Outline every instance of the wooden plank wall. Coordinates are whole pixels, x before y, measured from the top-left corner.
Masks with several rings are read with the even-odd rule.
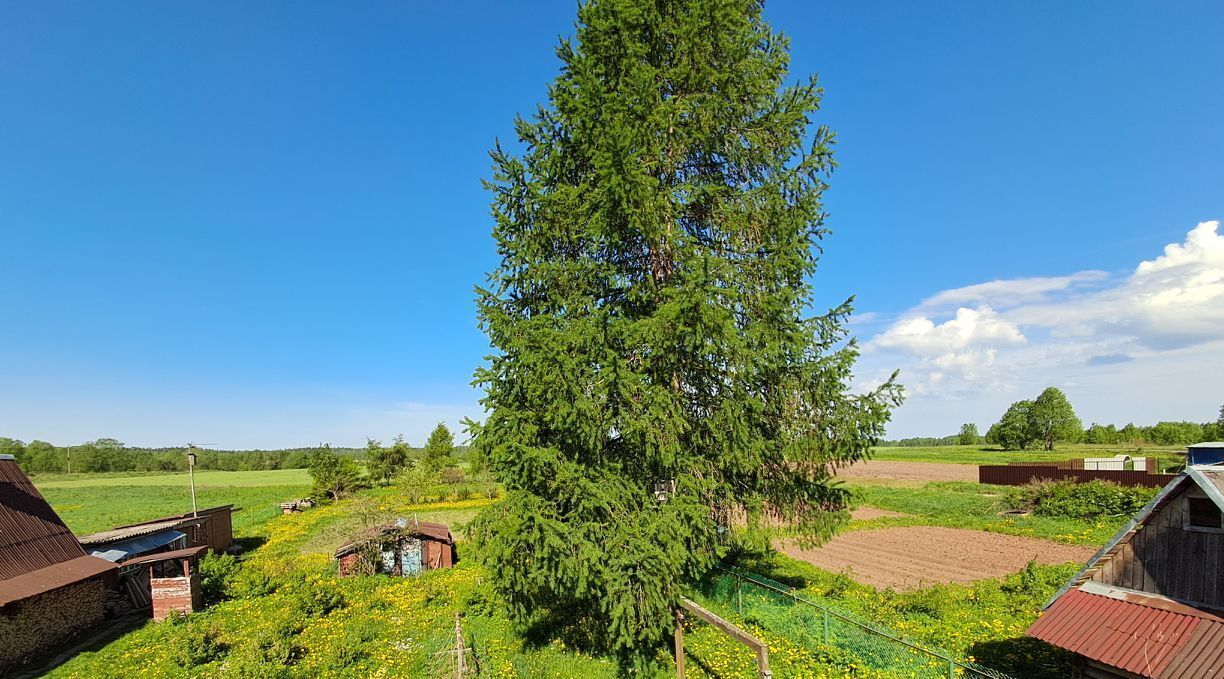
[[[1144,526],[1135,532],[1129,541],[1120,544],[1113,557],[1101,565],[1091,579],[1106,584],[1160,595],[1224,609],[1224,534],[1185,530],[1182,525],[1186,501],[1184,494],[1173,499]]]

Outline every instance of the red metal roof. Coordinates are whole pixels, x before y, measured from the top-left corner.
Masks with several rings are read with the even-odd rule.
[[[13,460],[6,455],[0,458],[0,582],[61,563],[87,556],[72,533]]]
[[[1224,644],[1218,643],[1224,636],[1224,621],[1212,615],[1166,599],[1142,594],[1110,596],[1086,592],[1079,587],[1064,592],[1027,631],[1028,635],[1100,662],[1141,676],[1163,679],[1224,676]]]
[[[359,531],[352,536],[350,542],[338,548],[335,553],[336,558],[355,550],[357,546],[386,534],[398,533],[407,536],[423,537],[446,544],[454,544],[453,537],[447,525],[429,522],[418,522],[402,527],[394,523],[375,526]]]

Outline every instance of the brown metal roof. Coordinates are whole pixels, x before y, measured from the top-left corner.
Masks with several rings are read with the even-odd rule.
[[[1204,621],[1195,631],[1181,652],[1169,663],[1160,679],[1218,679],[1224,676],[1224,624]]]
[[[189,558],[194,558],[205,552],[210,548],[206,545],[199,546],[164,552],[149,554],[124,561],[122,565],[127,566],[158,562],[176,559]]]
[[[116,570],[116,564],[94,556],[84,555],[75,559],[65,561],[12,578],[0,581],[0,606],[31,597]]]
[[[1139,593],[1131,594],[1122,590],[1111,596],[1087,592],[1078,587],[1069,590],[1056,600],[1028,630],[1028,635],[1094,660],[1145,677],[1161,679],[1224,676],[1224,621],[1214,615],[1163,598]]]
[[[87,556],[81,546],[68,528],[10,456],[4,456],[0,461],[0,581],[8,580],[58,564]]]

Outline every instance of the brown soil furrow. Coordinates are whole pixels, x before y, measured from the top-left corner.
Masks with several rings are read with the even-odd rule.
[[[915,526],[849,532],[838,536],[822,547],[815,549],[802,549],[792,540],[780,540],[776,546],[790,556],[813,564],[823,569],[838,572],[848,569],[859,582],[880,588],[891,587],[898,590],[907,590],[938,582],[971,582],[976,580],[1000,577],[1021,570],[1030,559],[1046,564],[1086,561],[1095,551],[1092,547],[1066,545],[1046,540],[979,531],[929,526]]]

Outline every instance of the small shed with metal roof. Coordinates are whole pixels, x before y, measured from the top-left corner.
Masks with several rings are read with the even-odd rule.
[[[1190,445],[1187,448],[1187,465],[1215,465],[1224,464],[1224,442],[1217,441],[1215,442],[1203,442]]]
[[[1097,553],[1047,605],[1041,617],[1028,629],[1028,635],[1078,654],[1085,678],[1148,677],[1155,679],[1190,679],[1200,677],[1224,677],[1224,466],[1190,466],[1170,483]]]
[[[335,552],[339,574],[344,576],[381,573],[399,576],[419,575],[422,571],[452,567],[458,560],[453,537],[447,525],[414,520],[400,519],[393,523],[371,527],[356,534]]]
[[[30,656],[49,650],[68,638],[101,622],[106,615],[106,592],[116,579],[116,566],[112,562],[86,554],[72,533],[10,455],[0,455],[0,641],[0,673]]]

